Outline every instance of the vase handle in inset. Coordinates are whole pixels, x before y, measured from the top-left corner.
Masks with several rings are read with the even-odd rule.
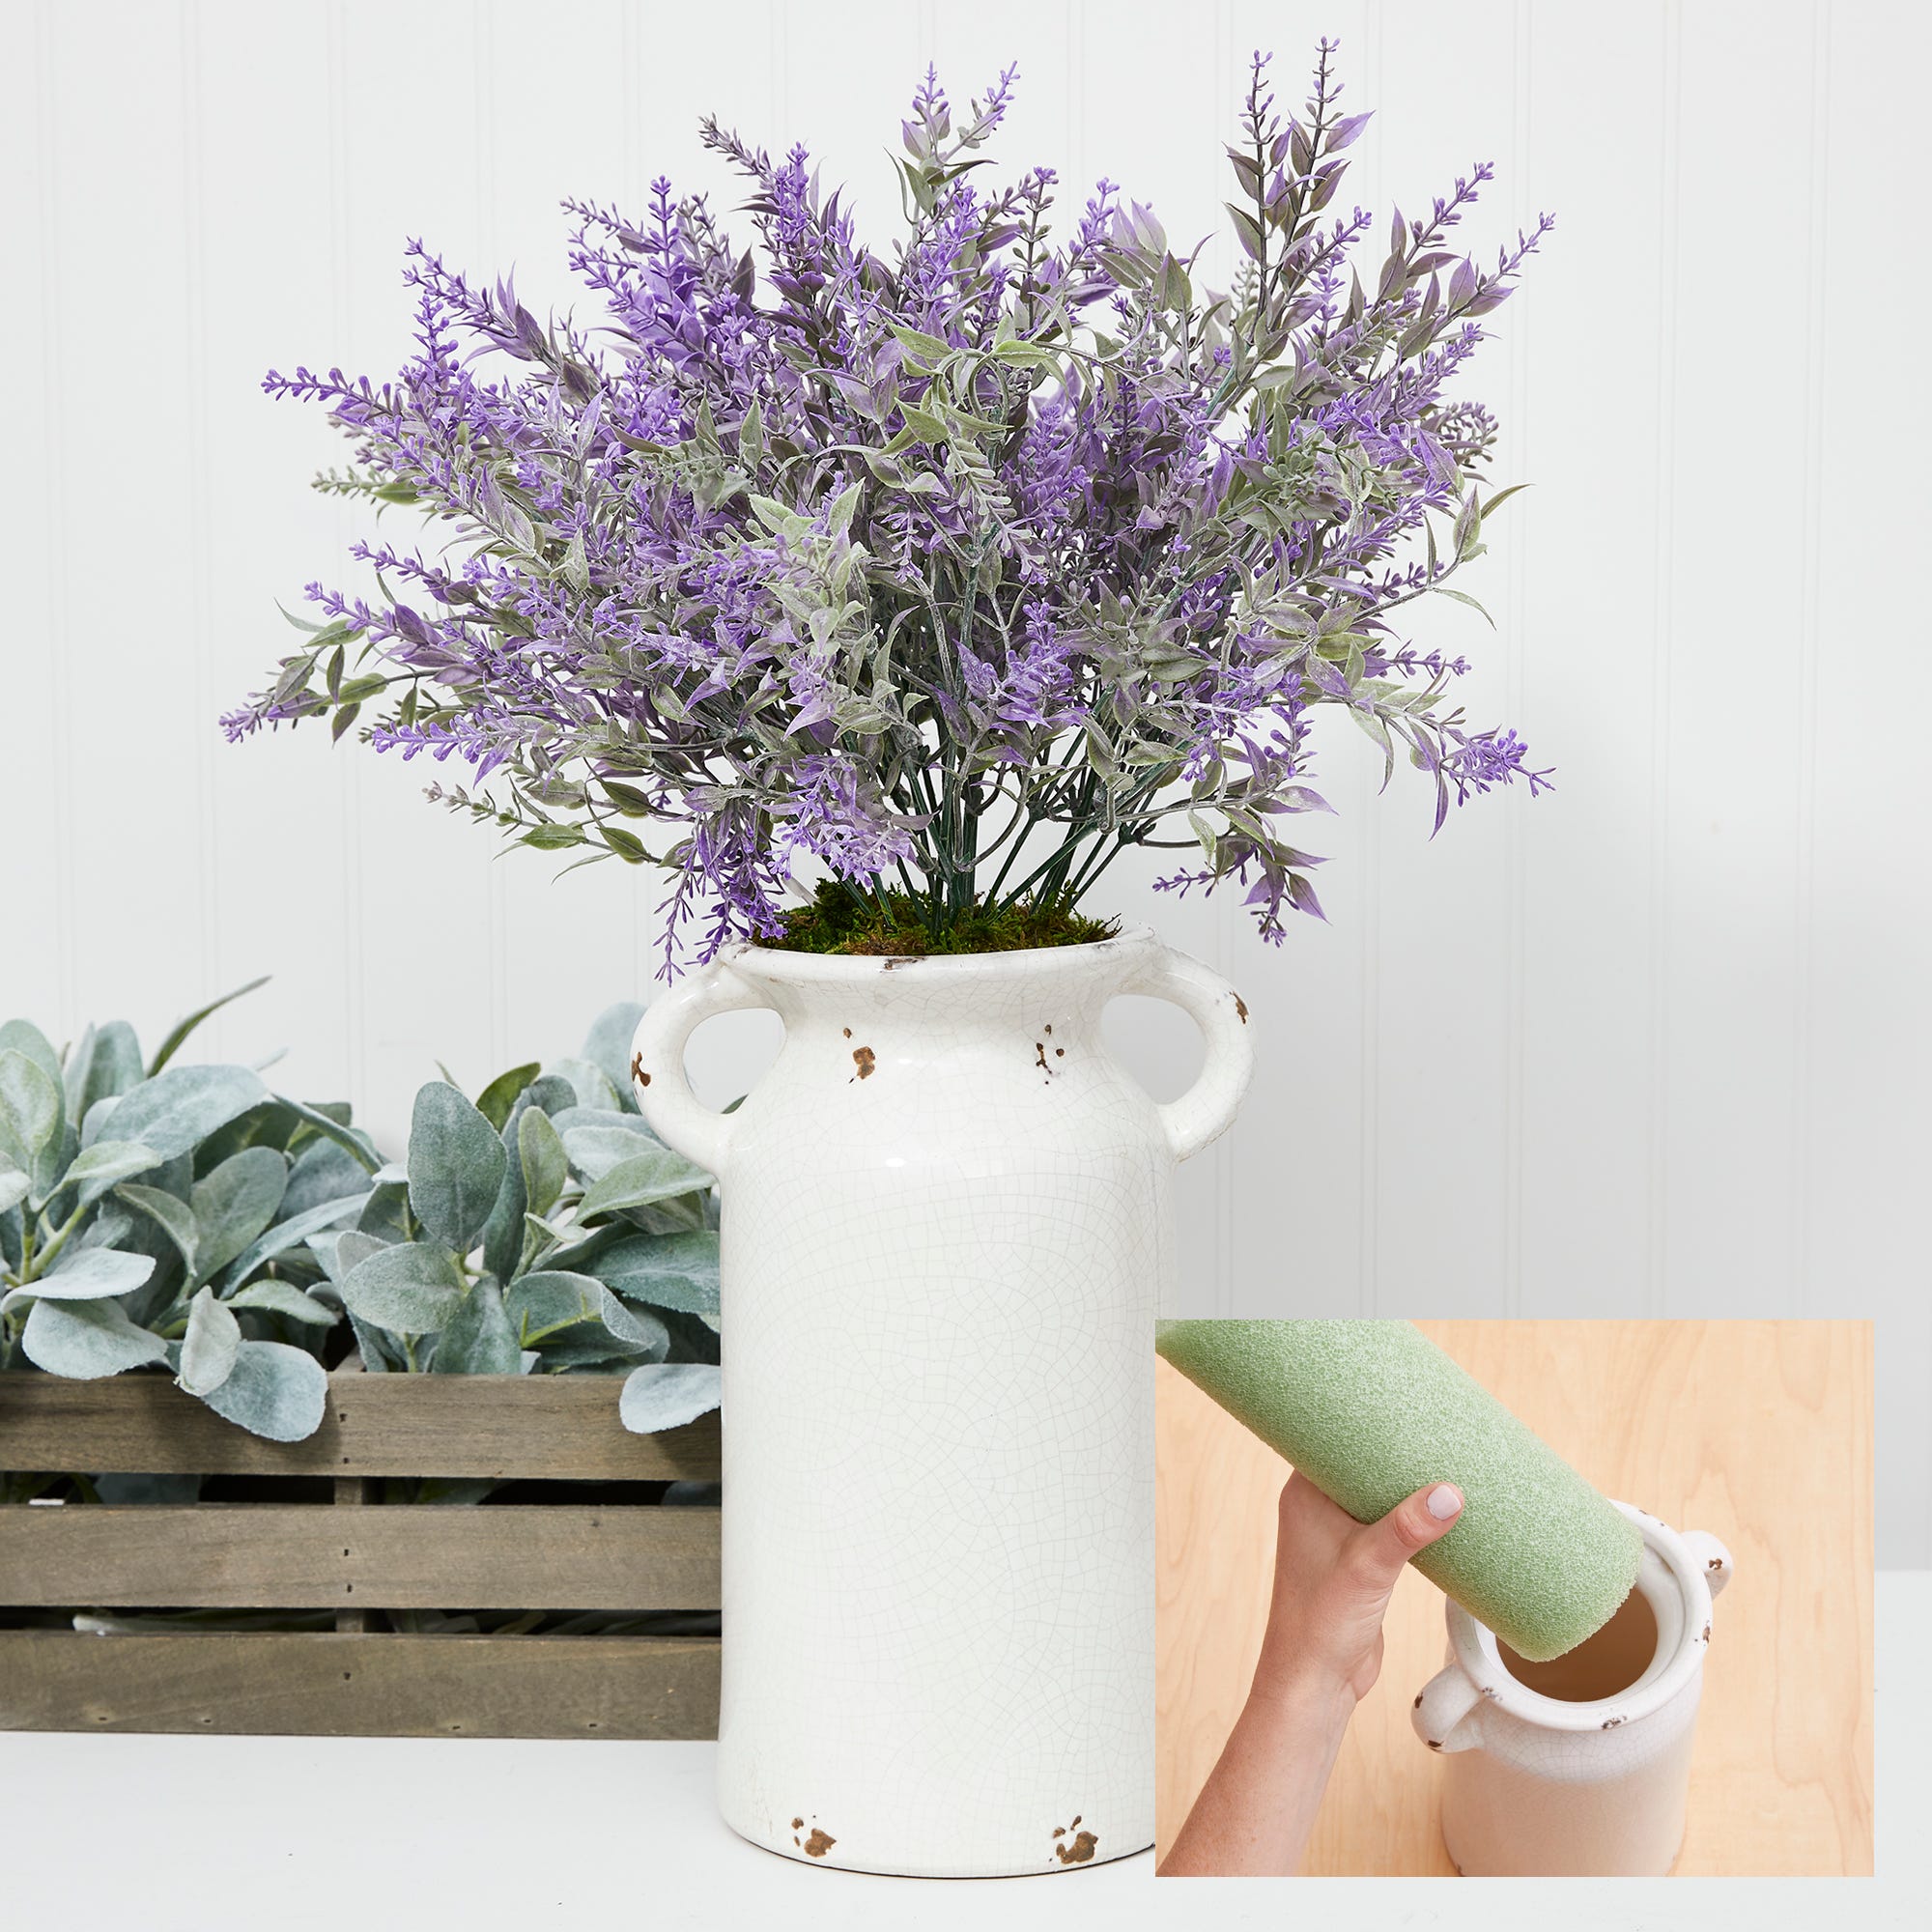
[[[669,1147],[722,1179],[728,1149],[730,1118],[701,1104],[691,1091],[683,1060],[689,1036],[703,1021],[723,1012],[766,1007],[770,1004],[761,991],[734,975],[724,961],[716,961],[686,976],[646,1009],[634,1035],[631,1071],[634,1094],[646,1124]]]
[[[1720,1593],[1732,1575],[1733,1560],[1727,1548],[1715,1536],[1703,1531],[1684,1532],[1683,1541],[1699,1570],[1713,1600]]]
[[[1251,1080],[1254,1058],[1247,1008],[1234,987],[1213,971],[1186,955],[1162,948],[1123,990],[1163,998],[1182,1008],[1199,1025],[1207,1047],[1203,1070],[1192,1088],[1179,1098],[1158,1108],[1174,1158],[1181,1162],[1210,1144],[1231,1123]]]
[[[1431,1679],[1412,1703],[1411,1721],[1418,1737],[1433,1749],[1451,1753],[1480,1745],[1480,1722],[1470,1715],[1483,1699],[1478,1688],[1459,1664],[1451,1662]]]

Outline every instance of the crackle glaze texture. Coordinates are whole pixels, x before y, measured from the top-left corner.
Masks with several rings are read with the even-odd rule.
[[[1153,1842],[1151,1323],[1172,1263],[1171,1171],[1231,1120],[1251,1068],[1246,1010],[1231,986],[1138,929],[1095,946],[930,960],[830,958],[738,947],[658,1001],[639,1027],[633,1071],[646,1121],[723,1181],[724,1651],[718,1793],[726,1823],[752,1841],[806,1862],[912,1875],[969,1876],[1063,1871],[1130,1854]],[[1109,999],[1131,991],[1170,997],[1193,1013],[1208,1041],[1203,1077],[1179,1102],[1157,1106],[1105,1049],[1099,1022]],[[681,1070],[685,1038],[711,1013],[760,1005],[781,1014],[785,1043],[743,1107],[727,1118],[697,1106]]]
[[[1446,1605],[1449,1663],[1415,1697],[1412,1719],[1418,1737],[1445,1756],[1441,1829],[1451,1858],[1465,1876],[1660,1876],[1667,1874],[1681,1847],[1695,1719],[1713,1630],[1712,1601],[1731,1576],[1731,1557],[1719,1540],[1699,1531],[1681,1535],[1643,1511],[1617,1503],[1643,1535],[1644,1552],[1635,1586],[1655,1622],[1654,1646],[1634,1680],[1608,1694],[1579,1702],[1543,1694],[1514,1675],[1492,1633],[1453,1603]]]

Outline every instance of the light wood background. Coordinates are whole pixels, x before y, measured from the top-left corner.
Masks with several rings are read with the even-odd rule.
[[[1417,1325],[1606,1493],[1635,1503],[1679,1528],[1712,1531],[1731,1548],[1737,1569],[1716,1610],[1679,1875],[1859,1875],[1872,1872],[1872,1325],[1862,1321],[1424,1321]],[[1290,1466],[1163,1362],[1158,1365],[1158,1835],[1163,1858],[1220,1750],[1246,1693],[1267,1611],[1278,1493]],[[1443,1596],[1410,1569],[1390,1605],[1382,1676],[1351,1722],[1313,1834],[1303,1871],[1320,1875],[1451,1875],[1437,1823],[1440,1765],[1411,1734],[1409,1701],[1443,1662]]]

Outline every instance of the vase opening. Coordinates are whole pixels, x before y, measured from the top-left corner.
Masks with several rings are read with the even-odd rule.
[[[1660,1639],[1658,1617],[1647,1593],[1640,1587],[1633,1590],[1617,1612],[1592,1636],[1560,1657],[1541,1662],[1529,1662],[1498,1638],[1496,1647],[1509,1673],[1526,1688],[1543,1696],[1569,1703],[1596,1702],[1614,1696],[1637,1683],[1657,1659]]]

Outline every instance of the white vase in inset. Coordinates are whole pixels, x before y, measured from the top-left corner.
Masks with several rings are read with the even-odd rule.
[[[1635,1588],[1611,1622],[1577,1649],[1546,1663],[1527,1663],[1455,1603],[1447,1605],[1448,1664],[1417,1694],[1411,1715],[1419,1738],[1445,1756],[1441,1830],[1450,1857],[1464,1876],[1662,1876],[1668,1872],[1681,1847],[1694,1726],[1713,1627],[1712,1601],[1731,1576],[1730,1554],[1717,1539],[1702,1532],[1680,1534],[1643,1511],[1617,1503],[1643,1534],[1644,1548]]]
[[[635,1036],[634,1080],[646,1123],[723,1183],[724,1653],[717,1780],[725,1822],[750,1840],[803,1861],[897,1874],[966,1876],[1063,1871],[1138,1852],[1153,1842],[1152,1323],[1173,1261],[1171,1173],[1229,1124],[1252,1068],[1246,1010],[1232,986],[1139,928],[1096,945],[926,959],[824,956],[739,946],[682,981],[648,1010]],[[1185,1096],[1156,1105],[1102,1041],[1103,1009],[1129,992],[1166,997],[1192,1013],[1208,1041],[1205,1070]],[[688,1035],[714,1012],[763,1006],[783,1018],[783,1047],[738,1111],[721,1116],[694,1100],[681,1065]]]

